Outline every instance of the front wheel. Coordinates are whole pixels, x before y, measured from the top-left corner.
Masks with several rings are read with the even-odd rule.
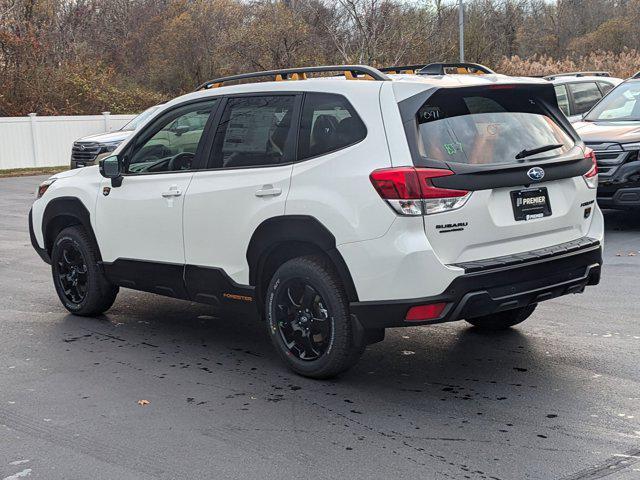
[[[354,344],[353,325],[349,312],[349,303],[340,279],[329,262],[320,256],[307,256],[289,260],[278,269],[271,280],[267,290],[265,310],[267,318],[268,333],[278,353],[291,369],[301,375],[317,379],[330,378],[350,368],[358,359],[364,350],[364,346]]]
[[[59,298],[67,310],[77,315],[88,316],[100,314],[109,309],[115,300],[119,288],[107,280],[98,265],[99,258],[94,244],[82,227],[74,226],[62,230],[56,238],[51,252],[53,281]]]
[[[475,326],[484,330],[503,330],[521,323],[529,317],[536,308],[537,304],[532,304],[527,306],[501,312],[484,316],[466,319],[467,322]]]

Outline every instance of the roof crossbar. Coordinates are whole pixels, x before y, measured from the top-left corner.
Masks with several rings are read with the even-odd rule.
[[[469,71],[472,70],[486,74],[495,74],[495,72],[487,67],[476,63],[468,63],[463,62],[459,63],[432,63],[425,66],[420,70],[417,73],[421,75],[442,75],[446,74],[445,69],[450,68],[454,68],[465,69]]]
[[[296,80],[302,80],[307,78],[306,74],[310,73],[333,72],[338,72],[346,78],[351,80],[362,79],[367,79],[381,81],[386,81],[391,79],[379,70],[369,66],[363,65],[331,65],[327,66],[304,67],[264,71],[241,74],[222,77],[207,81],[196,88],[196,91],[220,87],[226,82],[265,77],[271,77],[273,81]]]
[[[576,72],[569,72],[563,73],[544,76],[543,78],[547,80],[552,80],[559,77],[568,77],[566,76],[575,77],[593,76],[606,77],[611,77],[610,73],[607,71],[580,71]]]

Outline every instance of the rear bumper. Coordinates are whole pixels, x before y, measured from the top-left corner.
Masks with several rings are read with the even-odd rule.
[[[640,187],[628,187],[626,188],[620,188],[616,190],[609,195],[605,195],[599,190],[597,200],[601,208],[640,208]]]
[[[455,278],[446,290],[438,296],[396,301],[382,301],[352,302],[351,310],[365,329],[373,329],[441,323],[476,317],[525,306],[571,293],[581,293],[587,285],[599,284],[602,261],[602,249],[598,240],[584,238],[552,247],[519,254],[456,265],[465,270],[465,274]],[[448,304],[438,319],[419,322],[408,322],[404,320],[408,310],[414,306],[443,302]]]

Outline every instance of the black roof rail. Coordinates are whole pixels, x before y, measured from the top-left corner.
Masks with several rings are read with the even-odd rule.
[[[219,87],[227,82],[264,77],[271,77],[274,81],[287,80],[299,80],[306,79],[306,73],[339,72],[348,79],[362,79],[368,77],[373,80],[382,81],[390,80],[390,78],[379,70],[369,66],[363,65],[331,65],[329,66],[324,66],[304,67],[263,71],[240,74],[222,77],[207,81],[196,88],[196,91]]]
[[[636,72],[631,78],[633,79],[637,79],[640,78],[640,71]]]
[[[442,75],[446,74],[445,69],[450,68],[461,68],[469,70],[475,70],[484,74],[495,74],[495,72],[487,67],[476,63],[471,63],[461,62],[459,63],[432,63],[425,66],[420,70],[417,73],[421,75]]]
[[[543,78],[547,80],[553,80],[559,77],[577,77],[592,76],[607,77],[611,77],[610,72],[606,71],[580,71],[576,72],[569,72],[563,73],[544,76]]]
[[[380,72],[397,74],[402,73],[416,73],[427,65],[423,63],[421,64],[410,65],[396,66],[386,67],[378,69]]]

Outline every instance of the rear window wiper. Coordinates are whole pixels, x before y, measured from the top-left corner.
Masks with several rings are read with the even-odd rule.
[[[516,154],[515,159],[522,159],[536,154],[555,149],[559,148],[563,146],[563,144],[552,144],[544,146],[531,149],[525,149]]]

